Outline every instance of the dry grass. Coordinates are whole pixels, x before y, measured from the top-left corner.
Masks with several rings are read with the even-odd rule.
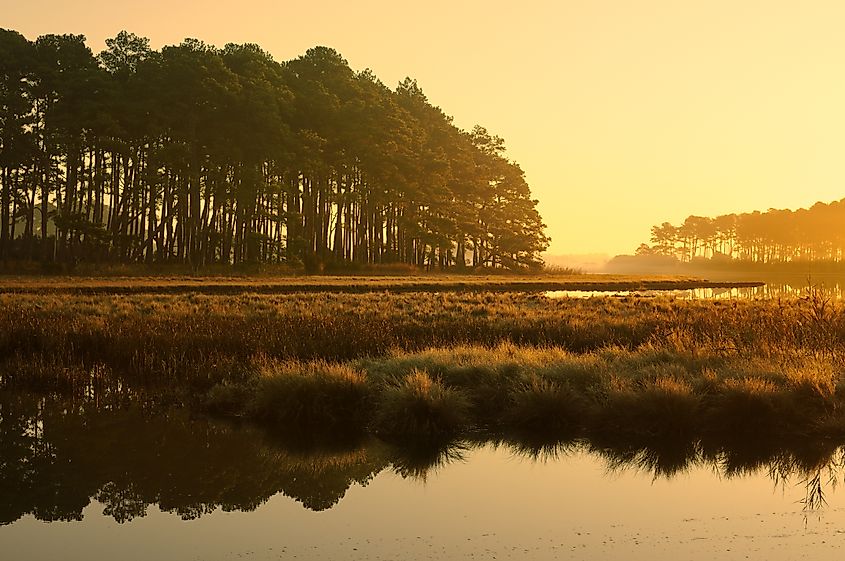
[[[436,439],[449,438],[466,430],[472,421],[469,414],[470,404],[461,391],[445,386],[424,371],[414,370],[400,380],[390,384],[381,391],[381,395],[372,423],[372,430],[381,436],[392,439]]]
[[[243,396],[247,401],[240,410],[281,432],[344,433],[354,433],[362,431],[366,424],[371,398],[371,388],[364,375],[348,366],[315,361],[303,364],[299,363],[263,364],[253,392],[244,391]]]
[[[809,301],[684,301],[656,298],[549,300],[538,294],[482,293],[457,294],[326,294],[211,296],[206,295],[90,296],[54,295],[0,295],[0,360],[38,358],[47,363],[102,365],[125,376],[185,380],[192,364],[213,364],[230,358],[242,361],[261,355],[277,359],[324,359],[333,361],[382,356],[391,349],[411,350],[467,344],[489,346],[505,342],[531,346],[554,346],[576,352],[587,352],[611,346],[639,349],[646,345],[678,353],[707,356],[776,356],[798,352],[840,356],[845,346],[845,315],[841,304],[831,305],[821,316]],[[4,382],[17,377],[4,368]]]
[[[806,300],[776,301],[683,301],[661,298],[627,298],[551,300],[537,294],[476,292],[351,294],[134,296],[0,295],[0,386],[76,395],[115,393],[166,395],[225,415],[257,418],[275,426],[313,430],[344,426],[366,426],[384,433],[388,426],[404,427],[397,433],[453,433],[477,429],[539,433],[558,439],[581,435],[649,440],[721,437],[725,435],[836,435],[842,433],[843,360],[845,348],[845,313],[840,303]],[[414,399],[433,405],[417,418],[400,420]],[[453,408],[454,420],[437,419]]]
[[[253,417],[275,427],[316,432],[354,426],[391,439],[442,439],[479,431],[497,433],[540,445],[585,438],[601,446],[670,446],[675,450],[699,442],[720,445],[730,441],[748,441],[841,438],[845,435],[845,394],[842,390],[843,369],[820,357],[791,358],[787,363],[767,359],[692,355],[648,347],[636,351],[611,347],[581,355],[560,349],[521,347],[506,343],[493,348],[470,346],[412,352],[395,352],[385,357],[330,365],[322,361],[266,363],[259,377],[242,385],[221,383],[206,394],[205,405],[219,414]]]
[[[485,271],[475,274],[423,274],[419,272],[396,274],[386,267],[385,274],[350,274],[330,276],[308,276],[292,273],[284,275],[245,274],[240,276],[230,274],[129,276],[118,274],[104,276],[0,276],[0,293],[21,294],[131,295],[136,294],[176,294],[199,293],[214,295],[234,295],[247,293],[276,294],[334,292],[351,293],[396,292],[530,291],[589,290],[607,291],[744,287],[761,286],[763,282],[751,281],[728,282],[704,280],[696,277],[663,275],[641,276],[584,274],[570,269],[555,270],[539,275],[493,274]]]

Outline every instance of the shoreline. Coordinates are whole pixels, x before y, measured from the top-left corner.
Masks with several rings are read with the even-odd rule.
[[[0,294],[134,295],[175,294],[191,293],[213,295],[321,293],[361,294],[383,292],[399,293],[420,292],[530,292],[583,291],[596,292],[686,290],[707,288],[722,289],[763,287],[766,283],[762,281],[713,281],[705,279],[651,278],[625,278],[611,277],[586,280],[582,278],[562,279],[521,279],[494,277],[477,278],[468,276],[437,279],[422,277],[317,277],[244,280],[240,278],[220,280],[213,278],[138,279],[134,278],[119,279],[105,278],[55,279],[31,278],[0,279]]]

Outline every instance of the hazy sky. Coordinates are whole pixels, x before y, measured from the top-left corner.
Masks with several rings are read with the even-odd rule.
[[[793,208],[845,198],[845,1],[721,0],[444,1],[407,2],[384,1],[152,0],[141,2],[45,0],[0,0],[0,27],[18,30],[31,40],[44,33],[84,33],[95,53],[122,28],[150,38],[154,49],[192,36],[219,46],[229,42],[257,42],[278,60],[291,60],[316,44],[336,48],[356,70],[369,67],[391,88],[406,75],[417,79],[431,102],[442,107],[464,129],[480,124],[506,139],[509,155],[523,166],[552,238],[551,253],[630,252],[649,236],[650,226],[664,221],[679,222],[689,214],[706,215],[771,208]]]

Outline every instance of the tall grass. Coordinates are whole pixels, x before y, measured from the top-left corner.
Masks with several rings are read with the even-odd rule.
[[[378,405],[372,424],[373,431],[388,438],[439,439],[451,437],[465,430],[472,420],[469,415],[470,403],[459,390],[448,388],[424,371],[414,370],[401,379],[390,384],[382,390]]]
[[[529,435],[533,437],[552,436],[562,438],[576,436],[581,426],[588,422],[590,412],[589,403],[582,394],[564,382],[534,375],[530,375],[528,380],[519,385],[508,397],[509,403],[502,416],[502,425],[519,435]]]
[[[0,296],[0,386],[79,395],[108,391],[167,396],[226,415],[252,418],[286,430],[335,431],[352,426],[384,434],[445,436],[478,430],[547,434],[550,440],[588,435],[598,440],[619,437],[646,441],[717,438],[730,434],[792,436],[842,433],[843,360],[845,348],[845,313],[840,303],[812,301],[681,301],[659,298],[551,300],[535,294],[468,293],[462,294],[328,294],[209,296]]]
[[[498,434],[541,446],[585,438],[599,445],[681,449],[696,442],[720,445],[731,440],[781,441],[804,438],[845,438],[845,394],[842,390],[842,373],[820,357],[808,357],[786,364],[755,358],[705,357],[652,348],[635,351],[615,347],[580,355],[557,348],[531,348],[505,344],[495,347],[461,347],[413,352],[395,352],[384,358],[337,364],[322,362],[267,362],[257,380],[247,385],[217,384],[205,397],[206,408],[222,414],[245,416],[279,427],[316,432],[354,426],[393,440],[441,440],[480,431]]]
[[[308,363],[289,362],[278,364],[265,364],[255,385],[254,396],[245,408],[251,416],[283,432],[360,432],[365,427],[371,398],[371,388],[364,375],[348,366],[315,361]]]
[[[822,311],[811,301],[686,302],[652,298],[549,300],[539,295],[481,293],[463,294],[413,294],[327,294],[212,296],[136,296],[0,295],[0,373],[4,384],[27,379],[1,363],[21,364],[36,356],[45,361],[86,367],[100,365],[131,382],[196,378],[200,385],[210,376],[208,366],[231,360],[243,362],[261,355],[276,359],[340,361],[382,356],[394,348],[408,351],[469,344],[493,347],[505,341],[524,346],[554,346],[582,354],[609,346],[637,349],[647,345],[676,352],[711,356],[750,356],[771,357],[799,353],[841,357],[845,348],[845,315],[841,304],[831,304]]]

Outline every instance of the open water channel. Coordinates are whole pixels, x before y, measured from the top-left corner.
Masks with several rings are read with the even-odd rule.
[[[768,280],[765,285],[752,287],[712,288],[701,288],[677,290],[590,291],[566,290],[545,292],[545,295],[550,298],[630,297],[669,297],[686,300],[714,299],[718,300],[727,299],[773,299],[806,298],[814,294],[826,297],[832,300],[842,300],[845,296],[845,281],[837,279],[828,279],[817,283],[811,280],[794,278],[788,281],[783,279]]]

